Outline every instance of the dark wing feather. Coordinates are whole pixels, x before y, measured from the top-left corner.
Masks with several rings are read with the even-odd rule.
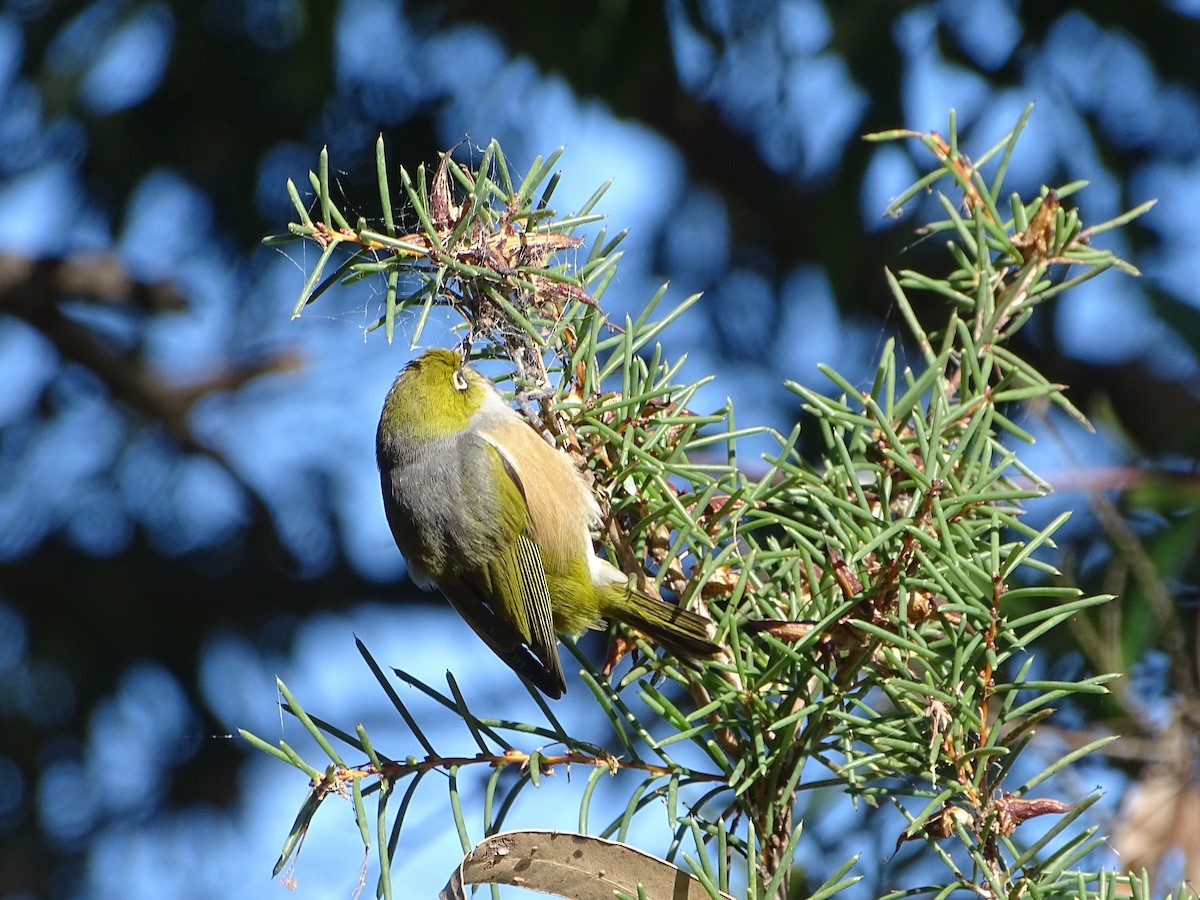
[[[565,681],[555,646],[551,644],[548,660],[539,653],[536,658],[525,645],[525,639],[514,627],[499,616],[473,586],[465,582],[456,581],[440,585],[440,590],[451,605],[495,654],[519,675],[525,678],[552,699],[559,699],[565,690]]]
[[[506,663],[538,685],[548,696],[559,697],[565,690],[565,680],[559,656],[553,622],[552,602],[539,549],[531,538],[524,490],[518,471],[502,450],[484,436],[484,445],[491,463],[491,476],[497,490],[498,505],[501,510],[521,510],[523,521],[514,525],[515,534],[471,581],[473,597],[455,599],[443,588],[451,602],[482,637],[481,626],[497,630],[494,640],[483,637]],[[465,610],[476,606],[474,620]],[[530,666],[538,669],[536,677],[530,674]],[[529,648],[518,646],[522,641]]]
[[[515,566],[519,576],[525,628],[525,638],[534,654],[543,664],[549,673],[565,692],[565,679],[561,666],[553,623],[552,603],[538,546],[525,534],[521,534],[507,554],[506,564]]]

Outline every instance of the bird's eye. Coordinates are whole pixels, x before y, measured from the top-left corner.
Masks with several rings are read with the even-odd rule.
[[[467,382],[461,371],[457,370],[453,374],[453,378],[452,383],[456,390],[461,391],[466,391],[468,386]]]

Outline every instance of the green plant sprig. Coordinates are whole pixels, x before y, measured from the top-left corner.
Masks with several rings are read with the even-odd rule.
[[[901,367],[895,340],[886,343],[867,387],[822,366],[830,389],[787,381],[819,434],[819,458],[809,461],[795,452],[799,431],[737,427],[732,403],[700,415],[690,408],[705,380],[680,384],[682,358],[668,356],[658,341],[697,298],[666,305],[665,287],[618,328],[605,317],[599,300],[616,271],[620,240],[601,229],[586,250],[574,231],[594,221],[603,186],[578,212],[559,218],[549,206],[558,154],[536,161],[518,182],[495,141],[470,172],[445,154],[432,174],[400,172],[402,195],[420,230],[398,234],[382,144],[377,145],[383,227],[350,226],[330,198],[325,157],[313,177],[315,205],[310,211],[289,184],[298,219],[289,229],[323,247],[295,308],[297,313],[339,281],[384,276],[388,287],[381,323],[390,339],[397,314],[416,315],[415,342],[433,304],[461,312],[471,356],[508,359],[518,406],[589,473],[600,504],[602,550],[648,589],[708,611],[727,653],[697,666],[659,657],[635,635],[624,635],[602,669],[571,644],[604,734],[572,735],[533,690],[544,721],[524,724],[475,714],[452,676],[448,695],[398,672],[462,728],[471,751],[442,754],[361,645],[371,671],[422,747],[422,755],[380,755],[359,727],[351,736],[287,703],[333,765],[311,766],[292,748],[248,740],[306,773],[314,787],[298,821],[307,823],[322,797],[350,794],[362,834],[390,835],[379,854],[385,873],[394,858],[402,821],[422,777],[441,771],[464,850],[471,845],[472,817],[460,773],[490,765],[480,804],[484,835],[517,817],[529,789],[551,790],[543,776],[572,763],[590,768],[579,790],[579,829],[589,830],[606,772],[620,771],[621,802],[600,833],[623,840],[637,818],[665,809],[667,857],[684,857],[713,896],[741,876],[751,898],[785,898],[804,842],[805,799],[838,790],[872,805],[886,797],[899,812],[900,843],[918,844],[944,865],[946,882],[896,893],[1101,897],[1136,878],[1078,870],[1099,840],[1081,818],[1093,800],[1031,795],[1088,748],[1029,772],[1029,751],[1054,705],[1106,690],[1106,676],[1070,682],[1041,678],[1033,642],[1078,613],[1107,601],[1061,584],[1046,557],[1065,515],[1038,529],[1022,521],[1024,510],[1050,489],[1020,458],[1030,435],[1017,422],[1028,403],[1052,404],[1086,425],[1063,391],[1011,348],[1011,339],[1044,302],[1105,271],[1137,271],[1091,241],[1149,207],[1094,226],[1067,204],[1084,186],[1076,181],[1026,200],[1004,193],[1004,177],[1029,110],[1011,132],[973,161],[960,152],[953,115],[948,137],[895,130],[871,140],[917,140],[935,167],[893,203],[893,210],[932,190],[941,217],[920,230],[944,238],[952,271],[939,279],[906,268],[885,276],[920,365]],[[751,433],[772,438],[778,447],[750,472],[738,455],[738,442]],[[832,896],[852,883],[854,859],[832,863],[818,896]],[[1051,815],[1055,824],[1025,846],[1017,841],[1023,823]],[[390,832],[384,828],[386,802],[403,779],[410,779]],[[340,740],[370,761],[346,767],[333,744]],[[368,822],[361,800],[378,792],[377,821]],[[506,784],[498,773],[515,765],[522,775]],[[299,846],[295,826],[280,864]]]

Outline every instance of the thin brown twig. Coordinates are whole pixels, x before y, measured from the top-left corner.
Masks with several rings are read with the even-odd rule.
[[[373,777],[394,780],[423,772],[472,765],[484,765],[494,768],[515,765],[523,769],[529,767],[536,758],[540,773],[553,775],[554,766],[582,765],[609,769],[611,775],[623,770],[639,770],[660,777],[683,776],[696,781],[722,783],[728,779],[724,775],[705,772],[697,772],[681,767],[663,766],[639,761],[623,760],[614,756],[597,756],[569,751],[555,755],[509,750],[502,754],[490,754],[480,753],[473,756],[448,757],[430,756],[414,761],[386,761],[378,767],[370,763],[357,767],[336,767],[330,775],[323,776],[321,783],[331,782],[341,785],[360,778]]]

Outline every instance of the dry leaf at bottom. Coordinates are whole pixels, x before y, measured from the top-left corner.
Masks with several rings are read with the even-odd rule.
[[[712,896],[698,879],[666,861],[624,844],[575,833],[545,830],[524,830],[497,834],[479,843],[464,857],[439,896],[443,900],[466,900],[464,885],[489,883],[506,884],[576,900],[612,900],[615,890],[637,898],[640,884],[649,900],[711,900]],[[726,893],[716,896],[733,900]]]

